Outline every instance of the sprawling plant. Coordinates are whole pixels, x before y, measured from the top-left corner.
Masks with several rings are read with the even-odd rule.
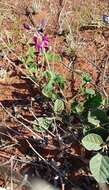
[[[91,173],[96,180],[101,183],[108,183],[109,177],[109,155],[108,157],[109,149],[109,128],[108,130],[109,123],[109,119],[107,114],[107,110],[105,108],[105,100],[99,91],[95,87],[91,82],[91,78],[88,73],[84,73],[82,77],[82,81],[80,85],[80,88],[77,95],[70,101],[70,110],[68,115],[72,114],[79,119],[82,126],[82,134],[83,138],[81,140],[83,145],[88,151],[92,151],[92,157],[89,164]],[[29,74],[33,76],[34,73],[38,73],[35,76],[37,81],[43,81],[40,83],[40,87],[42,94],[48,99],[46,100],[51,102],[53,114],[51,117],[42,117],[36,118],[33,123],[33,127],[36,131],[41,132],[50,128],[54,122],[54,118],[56,119],[58,115],[61,117],[63,112],[69,112],[66,108],[68,103],[63,94],[65,84],[65,80],[63,76],[51,69],[49,62],[54,61],[61,61],[61,57],[58,55],[52,52],[49,46],[49,41],[48,34],[44,34],[43,31],[35,32],[33,39],[34,46],[29,46],[26,56],[21,59],[22,63],[26,66],[26,68],[29,72]],[[39,64],[37,59],[37,55],[42,58],[43,62]],[[25,27],[27,30],[31,30],[31,27],[25,23]],[[44,69],[42,69],[45,62],[47,63],[47,67]],[[41,73],[40,75],[39,77],[39,73]]]
[[[80,86],[80,95],[84,97],[82,102],[80,102],[76,100],[72,103],[72,111],[76,114],[77,114],[80,120],[84,127],[83,128],[83,133],[84,137],[82,139],[82,143],[85,148],[89,151],[93,151],[93,156],[90,161],[89,166],[90,166],[90,170],[93,176],[97,181],[98,183],[102,183],[107,182],[108,184],[109,176],[109,158],[108,154],[109,142],[108,143],[109,136],[108,138],[109,132],[108,126],[109,124],[109,119],[106,111],[103,104],[104,101],[102,96],[97,90],[90,88],[87,87],[87,84],[91,81],[90,77],[86,74],[84,75],[83,76],[83,80]]]

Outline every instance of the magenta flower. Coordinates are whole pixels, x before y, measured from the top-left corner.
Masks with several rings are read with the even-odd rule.
[[[45,51],[48,51],[49,47],[49,45],[48,34],[46,34],[43,36],[42,36],[39,34],[36,35],[35,34],[33,40],[35,44],[35,48],[39,51],[37,52],[40,52],[45,49]]]

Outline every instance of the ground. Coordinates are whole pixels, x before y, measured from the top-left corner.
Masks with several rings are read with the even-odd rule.
[[[88,177],[90,175],[87,166],[90,153],[84,150],[72,134],[73,129],[60,126],[58,130],[58,139],[53,130],[42,133],[34,132],[31,127],[31,122],[34,118],[34,114],[38,117],[51,114],[50,105],[45,105],[45,100],[42,99],[40,92],[36,85],[27,77],[25,68],[20,64],[18,59],[21,54],[25,54],[26,50],[22,43],[28,39],[32,39],[32,34],[27,31],[23,26],[24,23],[29,23],[31,26],[33,21],[35,26],[39,26],[42,19],[47,18],[47,23],[45,30],[49,37],[49,43],[55,53],[60,54],[63,58],[63,62],[52,62],[51,67],[57,72],[64,76],[67,81],[64,90],[64,96],[69,100],[77,94],[80,85],[82,73],[86,71],[92,76],[92,84],[96,85],[101,91],[104,97],[108,98],[109,92],[109,59],[108,55],[109,45],[109,25],[102,22],[102,14],[108,14],[108,0],[82,0],[70,0],[66,1],[58,0],[47,0],[43,1],[21,0],[1,0],[0,3],[0,84],[0,145],[0,159],[1,163],[0,170],[0,186],[4,187],[19,188],[23,189],[25,184],[24,180],[26,173],[28,176],[28,180],[32,181],[36,177],[40,177],[44,179],[63,190],[77,189],[90,190],[98,189],[98,186],[93,179]],[[32,22],[27,13],[27,8],[31,12],[32,2],[37,10],[32,16]],[[47,146],[43,141],[43,137],[48,139]],[[64,143],[59,140],[59,136],[63,139]],[[75,121],[73,127],[76,126],[77,121]]]

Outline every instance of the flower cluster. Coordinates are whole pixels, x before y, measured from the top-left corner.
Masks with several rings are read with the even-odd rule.
[[[38,52],[44,51],[42,50],[48,51],[49,47],[48,34],[44,34],[43,36],[39,34],[36,35],[35,33],[33,40],[36,48],[37,51],[38,49]]]
[[[49,45],[48,34],[44,34],[43,32],[43,28],[41,28],[45,26],[43,26],[44,24],[44,20],[42,20],[40,25],[41,29],[38,28],[37,32],[35,29],[33,31],[32,28],[28,23],[24,23],[24,25],[23,25],[25,29],[30,30],[32,30],[34,33],[33,41],[35,46],[37,52],[38,50],[39,54],[40,52],[45,51],[47,52],[49,49]]]

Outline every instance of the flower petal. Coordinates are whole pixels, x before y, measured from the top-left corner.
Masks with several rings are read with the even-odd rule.
[[[25,29],[30,30],[31,28],[31,27],[28,23],[24,23],[23,25]]]

